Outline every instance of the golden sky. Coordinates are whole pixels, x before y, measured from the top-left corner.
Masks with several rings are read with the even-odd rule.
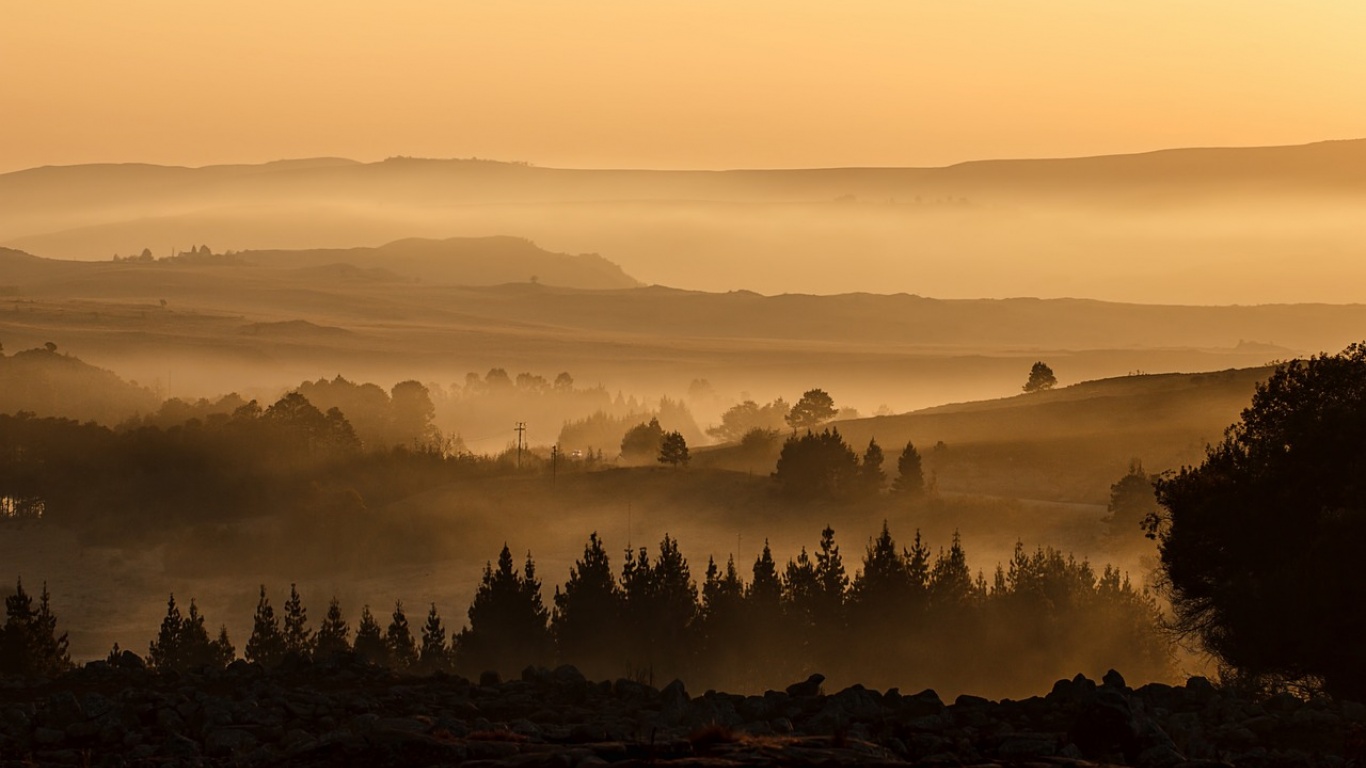
[[[1183,146],[1286,144],[1366,135],[1366,55],[1361,54],[1366,5],[1358,0],[867,0],[498,0],[322,1],[272,0],[71,0],[31,2],[0,2],[0,172],[47,164],[134,161],[194,165],[327,155],[373,161],[394,155],[522,160],[548,166],[705,168],[944,164],[978,158],[1101,154]]]

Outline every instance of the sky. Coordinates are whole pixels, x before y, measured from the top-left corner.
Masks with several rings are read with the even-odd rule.
[[[193,166],[335,155],[369,162],[391,156],[481,157],[563,167],[717,168],[941,165],[981,158],[1070,156],[1143,151],[1168,147],[1269,145],[1366,136],[1366,58],[1359,49],[1366,5],[1355,0],[1143,0],[842,0],[546,0],[270,1],[68,0],[0,4],[0,173],[39,165],[134,161]]]

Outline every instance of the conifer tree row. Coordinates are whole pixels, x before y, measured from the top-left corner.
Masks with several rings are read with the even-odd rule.
[[[354,635],[335,596],[316,632],[310,627],[302,595],[293,584],[280,619],[262,585],[244,658],[270,668],[293,656],[325,662],[342,656],[415,674],[450,670],[473,677],[489,670],[512,676],[528,665],[574,664],[595,680],[626,676],[657,684],[679,677],[694,686],[759,692],[819,671],[832,678],[889,686],[988,685],[1022,669],[1031,686],[1096,667],[1123,668],[1135,678],[1161,679],[1170,664],[1167,641],[1159,631],[1155,601],[1112,567],[1097,573],[1090,564],[1052,549],[1018,547],[990,578],[972,569],[959,535],[935,550],[916,530],[908,546],[899,545],[887,523],[867,541],[852,578],[833,528],[824,528],[812,554],[804,548],[781,567],[767,541],[750,566],[711,557],[698,583],[677,541],[666,534],[656,549],[627,549],[616,571],[603,539],[592,533],[564,585],[555,588],[552,611],[541,602],[541,582],[529,553],[519,569],[507,544],[485,570],[461,630],[450,632],[434,603],[415,633],[399,599],[386,627],[364,605]],[[58,636],[46,589],[36,606],[19,583],[0,633],[0,670],[7,674],[53,674],[69,666],[64,635]],[[174,595],[146,659],[157,670],[180,671],[228,665],[236,653],[224,626],[213,640],[193,598],[184,612]]]

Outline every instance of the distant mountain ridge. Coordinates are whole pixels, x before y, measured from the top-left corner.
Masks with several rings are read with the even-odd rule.
[[[1166,150],[1141,154],[1041,160],[984,160],[937,168],[850,168],[701,171],[547,168],[495,161],[398,158],[369,163],[327,158],[188,168],[136,164],[44,167],[0,175],[0,244],[51,257],[98,261],[151,248],[159,257],[200,242],[220,251],[342,249],[420,238],[512,236],[528,238],[551,251],[600,254],[639,281],[710,292],[747,288],[766,293],[912,292],[940,296],[1086,296],[1115,302],[1204,304],[1366,301],[1366,233],[1357,223],[1366,193],[1366,139],[1283,147]],[[540,269],[506,279],[550,278]]]
[[[14,249],[0,248],[0,285],[16,286],[67,278],[120,271],[135,267],[171,269],[184,266],[247,267],[292,270],[307,278],[355,280],[413,280],[437,285],[478,286],[533,282],[573,289],[614,289],[639,287],[641,283],[625,273],[620,267],[596,254],[551,253],[522,238],[500,236],[482,238],[406,239],[371,248],[236,251],[213,256],[188,253],[169,260],[100,262],[47,259]]]
[[[394,158],[368,163],[338,158],[286,159],[259,164],[188,167],[132,163],[47,166],[0,174],[0,210],[40,210],[108,200],[116,192],[126,197],[171,200],[182,196],[227,197],[246,203],[316,191],[328,197],[427,203],[632,200],[825,201],[840,195],[866,196],[965,195],[1001,200],[1041,193],[1079,198],[1092,197],[1099,189],[1123,196],[1160,192],[1176,196],[1222,185],[1237,193],[1286,191],[1283,184],[1306,190],[1366,192],[1366,137],[1286,146],[1166,149],[1142,153],[1042,159],[984,159],[937,167],[847,167],[788,169],[669,170],[647,169],[573,169],[474,159]],[[0,237],[14,237],[5,215]]]
[[[367,270],[384,270],[429,282],[456,285],[490,285],[532,281],[569,288],[608,289],[637,287],[642,284],[625,273],[621,267],[596,254],[573,255],[547,252],[524,238],[497,236],[481,238],[450,238],[442,240],[408,238],[372,248],[277,250],[252,250],[236,252],[236,256],[246,261],[267,266],[293,268],[315,268],[344,264]]]

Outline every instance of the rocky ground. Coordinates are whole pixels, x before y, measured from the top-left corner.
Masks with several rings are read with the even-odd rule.
[[[827,695],[816,680],[757,697],[711,692],[693,696],[677,681],[660,690],[629,680],[590,682],[571,667],[526,670],[518,680],[401,676],[346,660],[316,664],[300,661],[270,672],[239,660],[225,670],[165,676],[146,670],[131,653],[115,665],[97,661],[55,680],[0,680],[0,765],[183,766],[437,766],[441,765],[530,766],[668,765],[673,766],[1003,765],[1056,767],[1116,764],[1161,768],[1226,764],[1253,766],[1344,766],[1360,764],[1366,753],[1366,705],[1302,700],[1283,695],[1258,703],[1219,691],[1202,677],[1177,688],[1153,683],[1133,690],[1113,671],[1099,683],[1080,677],[1059,681],[1046,696],[995,702],[966,695],[946,704],[933,690],[909,694],[853,687]]]

